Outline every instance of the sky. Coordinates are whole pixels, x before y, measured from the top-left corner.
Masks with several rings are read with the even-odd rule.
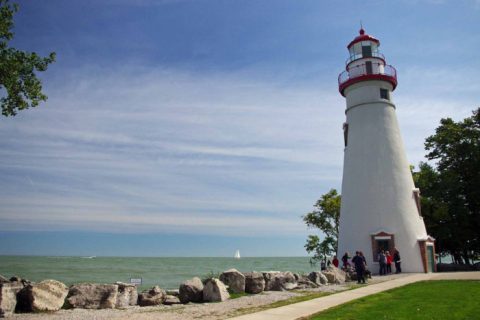
[[[15,18],[15,39],[9,44],[20,49],[45,55],[54,51],[58,60],[40,75],[48,100],[36,108],[19,112],[18,116],[0,119],[0,255],[205,256],[231,256],[238,248],[243,256],[306,256],[304,245],[308,234],[318,234],[317,230],[307,229],[301,218],[324,192],[342,187],[344,99],[338,92],[337,76],[343,71],[348,54],[346,45],[358,34],[361,20],[367,33],[379,38],[386,61],[397,69],[399,85],[392,95],[410,164],[425,161],[424,140],[435,131],[441,118],[464,119],[479,105],[480,79],[480,1],[403,0],[397,1],[240,0],[147,0],[23,1]]]

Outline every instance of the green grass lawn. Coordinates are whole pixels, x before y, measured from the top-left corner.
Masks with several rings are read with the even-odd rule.
[[[327,320],[331,319],[342,320],[353,320],[418,319],[452,320],[461,319],[480,319],[480,281],[426,281],[412,284],[356,300],[330,309],[308,318],[310,320]]]

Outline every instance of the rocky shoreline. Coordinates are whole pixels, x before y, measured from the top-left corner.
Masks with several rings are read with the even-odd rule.
[[[229,312],[248,306],[259,306],[298,295],[298,290],[318,290],[327,291],[352,280],[352,274],[344,272],[336,268],[330,268],[322,272],[312,272],[307,275],[301,275],[290,272],[271,271],[242,273],[234,269],[227,270],[217,278],[210,278],[202,280],[197,277],[186,281],[181,284],[178,290],[163,290],[157,286],[138,293],[136,285],[117,282],[113,284],[80,283],[68,287],[64,284],[55,280],[46,280],[34,283],[15,277],[8,279],[0,276],[0,317],[26,318],[31,316],[32,318],[43,317],[47,311],[49,317],[65,319],[72,319],[82,314],[83,310],[90,310],[96,314],[86,317],[100,319],[105,310],[117,311],[114,317],[110,311],[107,318],[121,318],[128,313],[142,313],[142,318],[149,318],[145,313],[166,312],[175,311],[176,314],[182,314],[193,305],[200,305],[208,310],[209,306],[219,309],[224,309],[221,305],[227,306],[227,310],[221,311],[211,311],[214,317],[217,312],[222,320]],[[231,295],[242,296],[237,299],[231,299]],[[210,302],[224,302],[221,304],[214,304]],[[186,319],[185,314],[178,319]]]

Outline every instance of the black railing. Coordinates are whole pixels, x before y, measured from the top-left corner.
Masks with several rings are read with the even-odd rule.
[[[340,87],[349,80],[364,76],[371,75],[381,75],[393,78],[396,84],[397,78],[397,74],[396,70],[393,66],[389,65],[384,65],[380,63],[366,63],[351,67],[350,67],[345,71],[341,73],[338,77],[338,83]]]
[[[379,52],[373,52],[369,55],[364,55],[361,53],[352,55],[346,60],[345,64],[347,65],[353,61],[363,58],[379,58],[385,61],[385,58],[383,54]]]

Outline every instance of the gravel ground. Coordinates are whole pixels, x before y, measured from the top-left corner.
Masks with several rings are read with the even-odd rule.
[[[191,303],[184,305],[145,307],[130,307],[122,310],[116,309],[90,310],[83,309],[65,310],[61,310],[57,312],[32,314],[15,314],[7,318],[10,319],[35,320],[40,319],[69,320],[105,320],[109,319],[142,320],[158,319],[167,320],[191,320],[195,319],[210,320],[215,320],[226,319],[236,315],[243,310],[247,313],[248,309],[267,305],[277,301],[289,299],[289,298],[306,294],[305,292],[291,291],[280,292],[276,291],[268,291],[261,294],[245,296],[219,303],[207,303],[195,304]],[[343,291],[349,288],[355,283],[352,282],[340,285],[330,285],[315,289],[310,289],[305,291],[312,292],[332,292]],[[388,275],[390,276],[375,277],[369,281],[370,284],[387,281],[404,275]]]

